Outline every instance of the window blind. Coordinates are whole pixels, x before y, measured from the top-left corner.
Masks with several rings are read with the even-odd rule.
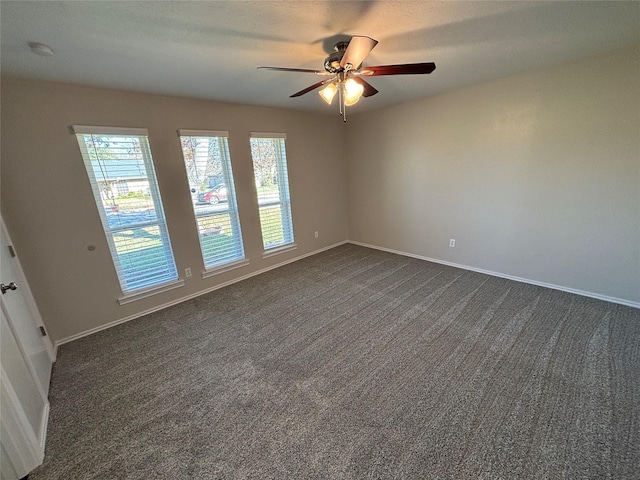
[[[294,243],[294,239],[285,145],[286,135],[253,132],[250,139],[254,173],[257,191],[263,244],[265,251]]]
[[[212,132],[197,130],[178,130],[192,199],[192,204],[199,235],[201,250],[205,269],[216,268],[245,258],[230,157],[227,132]]]
[[[156,178],[146,130],[108,127],[73,126],[77,139],[123,293],[134,293],[176,281],[178,276]]]

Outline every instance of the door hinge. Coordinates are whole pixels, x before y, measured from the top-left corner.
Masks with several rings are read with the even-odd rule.
[[[14,249],[12,245],[8,245],[8,247],[11,257],[16,257],[16,254]]]
[[[46,330],[45,330],[43,326],[39,326],[39,330],[40,330],[42,336],[47,336]]]

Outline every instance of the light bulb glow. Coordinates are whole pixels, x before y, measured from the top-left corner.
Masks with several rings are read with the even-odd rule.
[[[319,91],[320,95],[327,104],[331,105],[332,101],[338,90],[335,84],[333,82],[329,84],[326,87]]]
[[[361,97],[364,90],[364,86],[359,83],[352,78],[350,78],[344,83],[345,89],[345,106],[351,106],[357,103]]]

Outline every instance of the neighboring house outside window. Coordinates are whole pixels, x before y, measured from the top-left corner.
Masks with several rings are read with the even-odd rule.
[[[125,180],[120,179],[116,181],[116,188],[118,196],[127,195],[130,193],[128,182]]]
[[[245,257],[235,192],[231,161],[228,145],[228,132],[189,130],[178,130],[192,201],[193,209],[198,231],[205,271],[203,277],[231,268],[248,264]]]
[[[81,152],[117,273],[124,296],[119,301],[123,303],[185,284],[178,277],[149,145],[147,129],[80,126],[73,126]]]
[[[288,177],[285,143],[286,135],[275,133],[251,133],[251,149],[255,181],[258,194],[258,200],[262,237],[265,254],[280,252],[295,248]]]

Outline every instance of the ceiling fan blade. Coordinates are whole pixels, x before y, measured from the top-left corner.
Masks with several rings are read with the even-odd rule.
[[[404,64],[394,65],[372,66],[364,67],[359,73],[366,76],[397,75],[410,74],[431,74],[436,68],[435,63],[431,62],[426,63]]]
[[[346,69],[346,65],[351,65],[350,69],[354,70],[358,68],[373,48],[377,45],[378,41],[366,36],[353,36],[350,41],[348,46],[340,62],[340,66]]]
[[[378,93],[378,90],[376,89],[362,78],[360,77],[352,76],[353,80],[360,84],[364,87],[363,96],[365,97],[369,97],[374,95]]]
[[[318,88],[324,84],[334,80],[332,79],[334,78],[330,79],[324,80],[308,87],[298,92],[291,95],[290,94],[290,98],[298,97],[303,95]]]
[[[297,72],[308,73],[313,73],[319,75],[334,75],[326,71],[322,70],[301,69],[297,68],[277,67],[261,66],[256,69],[265,69],[279,71]]]

